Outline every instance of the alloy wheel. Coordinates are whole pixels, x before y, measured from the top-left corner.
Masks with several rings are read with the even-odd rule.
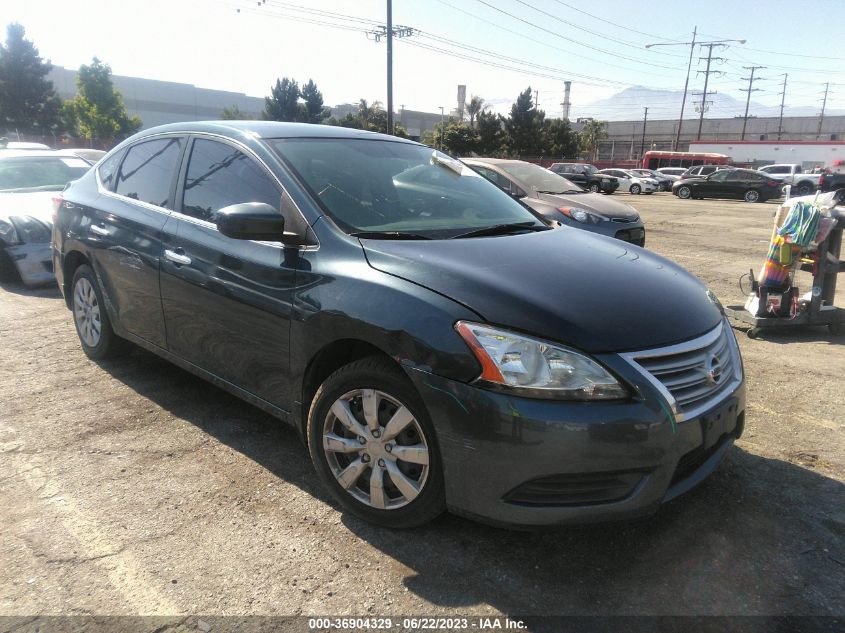
[[[686,199],[691,198],[691,190],[688,186],[683,186],[678,189],[677,194],[679,198]]]
[[[408,505],[422,492],[429,475],[429,446],[421,426],[408,407],[387,393],[373,389],[355,389],[339,397],[332,405],[324,421],[322,436],[322,445],[328,465],[338,484],[356,500],[372,508],[383,510],[392,510]]]
[[[93,286],[86,277],[80,277],[75,286],[73,296],[73,310],[75,323],[81,339],[89,347],[96,347],[100,341],[102,327],[100,309]]]
[[[758,201],[760,196],[759,192],[755,190],[750,190],[746,192],[744,197],[745,201],[753,203]]]

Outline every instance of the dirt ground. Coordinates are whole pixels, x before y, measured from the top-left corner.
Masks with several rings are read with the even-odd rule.
[[[97,365],[80,351],[70,316],[55,289],[32,291],[7,283],[0,294],[0,615],[67,614],[188,614],[453,615],[508,614],[845,615],[845,337],[834,338],[824,329],[751,340],[737,329],[748,379],[747,431],[721,468],[704,484],[645,521],[526,534],[494,529],[449,515],[420,530],[393,532],[377,529],[339,512],[319,485],[297,436],[263,413],[145,351]],[[751,267],[758,270],[766,251],[775,204],[679,200],[668,194],[637,196],[618,195],[639,209],[647,224],[647,247],[682,264],[707,282],[725,304],[743,300],[736,280]],[[845,306],[844,278],[837,302]]]

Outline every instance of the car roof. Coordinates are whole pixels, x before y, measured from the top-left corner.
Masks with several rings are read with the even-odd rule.
[[[492,165],[524,163],[533,164],[535,163],[528,163],[528,161],[524,161],[513,159],[487,158],[468,157],[460,159],[465,163],[474,162]]]
[[[168,124],[147,129],[128,139],[133,140],[156,134],[172,132],[202,132],[224,134],[234,136],[264,139],[285,138],[361,138],[419,144],[412,141],[389,135],[352,128],[315,124],[254,120],[223,120],[219,121],[193,121]]]
[[[45,150],[25,149],[21,150],[11,149],[0,149],[0,159],[26,157],[26,158],[41,157],[50,157],[59,158],[63,157],[82,158],[74,152],[67,150]]]

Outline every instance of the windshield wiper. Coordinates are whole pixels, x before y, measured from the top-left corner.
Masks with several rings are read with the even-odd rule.
[[[506,223],[480,228],[453,236],[451,239],[465,238],[497,235],[510,233],[519,230],[530,230],[534,231],[545,230],[549,227],[539,224],[533,221],[527,221],[525,222]]]
[[[428,240],[432,239],[431,237],[417,233],[397,231],[363,231],[350,233],[351,236],[366,239],[381,239],[404,240]]]

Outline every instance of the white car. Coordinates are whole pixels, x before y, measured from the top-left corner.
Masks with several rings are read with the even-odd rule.
[[[665,167],[654,170],[660,173],[675,180],[679,179],[684,172],[685,174],[686,168],[682,167]]]
[[[658,182],[651,178],[643,177],[636,173],[628,170],[611,168],[598,171],[600,173],[615,177],[619,180],[619,191],[627,191],[632,194],[638,194],[643,193],[650,194],[658,190]]]
[[[55,283],[50,247],[52,227],[53,197],[62,190],[65,184],[82,176],[90,167],[90,163],[72,152],[34,149],[16,150],[0,150],[0,278],[13,281],[17,276],[27,286],[32,287],[46,284]]]

